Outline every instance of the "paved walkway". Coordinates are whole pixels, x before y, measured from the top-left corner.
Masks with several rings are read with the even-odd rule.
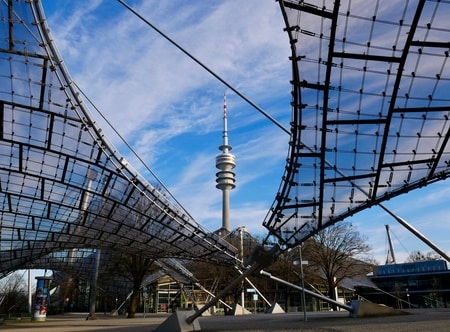
[[[262,314],[242,316],[215,316],[198,318],[202,332],[242,331],[250,332],[269,331],[279,331],[292,332],[296,331],[309,332],[370,332],[374,331],[391,332],[430,332],[450,331],[450,309],[420,309],[418,310],[409,310],[409,315],[360,318],[350,318],[347,312],[331,312],[307,313],[307,321],[303,320],[303,313],[271,314]],[[150,332],[156,329],[170,315],[166,314],[147,314],[147,318],[140,317],[133,319],[127,319],[123,317],[113,317],[97,313],[97,320],[85,320],[87,314],[69,314],[62,316],[49,316],[45,322],[17,322],[0,325],[0,331],[13,332],[75,332],[100,331],[123,332]]]

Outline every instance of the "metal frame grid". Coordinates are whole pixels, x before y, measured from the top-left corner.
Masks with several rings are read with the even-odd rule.
[[[156,178],[152,185],[135,171],[107,140],[93,119],[63,64],[50,35],[40,1],[10,1],[0,2],[0,84],[0,277],[16,269],[41,263],[42,269],[71,264],[79,253],[81,258],[76,260],[79,269],[90,262],[85,256],[91,254],[90,249],[118,250],[141,254],[157,259],[165,257],[195,259],[232,264],[236,261],[237,249],[200,225],[166,192],[160,189]]]
[[[449,1],[388,1],[384,0],[370,1],[340,0],[300,1],[279,1],[292,51],[292,106],[291,141],[285,173],[278,194],[264,222],[270,234],[275,235],[281,244],[290,247],[300,243],[319,230],[362,210],[409,191],[448,178],[450,171],[450,149],[448,142],[450,135],[450,73],[449,54],[450,26],[448,22]]]

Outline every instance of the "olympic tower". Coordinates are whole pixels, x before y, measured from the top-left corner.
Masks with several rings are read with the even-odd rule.
[[[216,156],[216,168],[220,170],[220,171],[216,173],[216,188],[222,190],[223,197],[222,202],[222,229],[230,233],[230,190],[235,189],[235,174],[233,171],[236,165],[235,156],[229,152],[232,148],[228,142],[227,117],[226,94],[224,92],[224,106],[223,123],[224,127],[223,134],[223,144],[218,148],[223,152]]]

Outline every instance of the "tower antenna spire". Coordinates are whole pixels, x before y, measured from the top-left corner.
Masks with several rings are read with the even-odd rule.
[[[229,152],[232,148],[228,141],[228,133],[227,122],[228,118],[226,100],[226,92],[224,92],[223,115],[223,144],[218,148],[223,152],[216,156],[216,168],[220,170],[216,174],[216,187],[222,191],[222,229],[227,232],[230,232],[230,199],[229,195],[231,190],[235,188],[235,174],[233,171],[236,165],[236,159],[234,155]]]
[[[223,147],[227,149],[226,153],[227,152],[228,152],[228,137],[227,118],[227,113],[226,96],[226,92],[224,92],[223,114]],[[230,151],[231,149],[231,147],[229,147]]]

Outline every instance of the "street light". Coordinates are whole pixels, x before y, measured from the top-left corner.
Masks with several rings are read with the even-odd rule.
[[[299,261],[298,263],[300,266],[301,279],[302,295],[303,308],[304,316],[304,321],[307,321],[306,308],[305,289],[304,283],[304,279],[303,264],[308,264],[308,262],[302,260],[302,244],[301,244],[298,246],[299,250]],[[283,233],[286,234],[290,234],[294,232],[291,230],[284,230]]]
[[[100,258],[101,251],[97,248],[94,254],[92,280],[91,282],[90,295],[89,314],[87,320],[91,319],[95,319],[96,304],[97,286],[98,288],[97,282],[99,270]],[[88,182],[87,188],[85,194],[82,209],[86,214],[89,206],[90,192],[92,188],[93,182],[97,177],[98,174],[96,170],[89,168],[86,175]]]
[[[242,265],[243,263],[243,254],[244,256],[243,249],[243,235],[244,231],[247,232],[247,230],[245,226],[240,226],[235,229],[238,231],[239,231],[240,237],[240,250],[239,255],[240,253],[240,259]],[[245,299],[244,284],[244,280],[242,280],[241,289],[241,300],[242,314],[246,313],[245,312]]]
[[[409,307],[409,309],[411,309],[410,296],[408,288],[404,289],[406,290],[407,299]]]
[[[302,293],[302,297],[304,316],[304,321],[307,321],[306,309],[306,305],[304,279],[303,265],[304,263],[302,259],[302,244],[300,244],[299,247],[300,264],[301,276]],[[306,264],[307,264],[306,260],[305,263]]]
[[[299,245],[299,260],[292,263],[295,265],[300,265],[300,276],[301,280],[302,298],[302,303],[304,315],[304,321],[307,321],[306,308],[305,290],[304,281],[304,276],[303,265],[306,264],[304,265],[308,264],[308,261],[303,261],[302,258],[302,245]]]

